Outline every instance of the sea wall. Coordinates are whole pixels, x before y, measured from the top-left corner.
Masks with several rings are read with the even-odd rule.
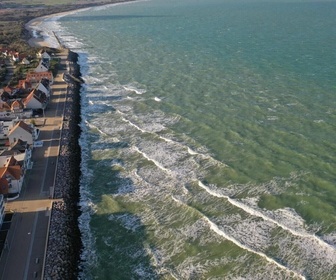
[[[60,145],[60,151],[57,166],[56,177],[54,189],[54,197],[55,201],[52,207],[48,242],[47,246],[44,273],[43,279],[51,280],[74,279],[78,279],[78,268],[82,246],[80,232],[78,225],[78,219],[80,212],[78,205],[79,199],[79,188],[80,172],[81,152],[78,140],[81,132],[79,125],[81,120],[80,113],[80,91],[81,85],[78,80],[70,79],[68,81],[67,96],[64,109],[64,114]],[[78,56],[76,53],[69,51],[68,59],[69,65],[69,74],[74,77],[80,78],[80,71],[78,63]]]

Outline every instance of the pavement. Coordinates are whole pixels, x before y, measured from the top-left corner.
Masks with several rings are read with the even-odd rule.
[[[32,155],[33,167],[26,174],[20,196],[17,200],[7,202],[5,206],[6,211],[13,211],[14,213],[10,228],[8,232],[7,239],[0,261],[0,279],[5,280],[17,280],[42,279],[44,262],[49,230],[50,218],[53,199],[53,190],[55,179],[57,162],[60,148],[60,140],[67,85],[62,79],[66,66],[67,50],[64,50],[56,56],[61,57],[61,68],[54,80],[51,99],[43,117],[36,119],[36,123],[43,123],[39,127],[40,131],[39,140],[43,142],[43,146],[34,148]]]

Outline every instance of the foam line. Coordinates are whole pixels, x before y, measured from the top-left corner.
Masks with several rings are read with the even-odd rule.
[[[85,123],[91,128],[95,128],[94,129],[98,130],[99,133],[105,136],[107,136],[107,134],[101,130],[96,126],[91,124],[86,120],[85,119]]]
[[[141,94],[145,93],[145,90],[137,89],[133,87],[129,86],[124,86],[124,89],[128,91],[132,91],[139,95],[143,95]]]
[[[194,151],[188,147],[188,153],[191,155],[197,155],[200,154]]]
[[[265,259],[269,262],[290,273],[292,273],[296,276],[304,280],[306,280],[306,278],[302,275],[296,272],[277,262],[273,259],[269,257],[265,254],[252,249],[239,242],[239,241],[232,237],[227,234],[222,230],[206,216],[196,209],[193,208],[184,203],[173,196],[172,195],[172,199],[176,202],[185,206],[191,208],[199,213],[206,221],[209,225],[211,230],[215,232],[217,234],[232,242],[239,247],[252,253],[256,254]]]
[[[322,245],[328,247],[332,249],[335,249],[335,247],[323,241],[323,240],[316,236],[308,233],[300,232],[290,228],[283,224],[282,224],[275,220],[254,209],[225,195],[220,194],[212,190],[205,185],[200,181],[198,181],[198,185],[211,195],[217,197],[221,198],[225,198],[229,201],[228,202],[237,207],[243,210],[251,215],[259,217],[266,221],[272,222],[273,223],[285,230],[296,236],[302,237],[305,238],[311,238],[316,241],[317,241],[319,245]]]
[[[134,147],[135,150],[148,160],[153,162],[157,167],[166,172],[169,174],[173,173],[168,169],[164,167],[159,163],[156,160],[152,159],[145,154],[145,153],[141,151],[136,147]]]
[[[167,142],[175,142],[173,140],[160,136],[159,137],[159,138]]]
[[[122,120],[128,123],[132,126],[136,128],[138,130],[144,133],[148,132],[142,129],[136,125],[134,124],[130,121],[124,118],[122,118]]]

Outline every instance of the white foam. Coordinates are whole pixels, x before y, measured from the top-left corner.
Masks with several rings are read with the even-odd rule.
[[[124,89],[128,91],[134,92],[139,95],[141,95],[147,91],[143,89],[139,89],[133,86],[129,85],[127,86],[123,86]]]
[[[81,166],[80,191],[80,196],[81,214],[78,219],[80,232],[81,232],[81,240],[84,248],[81,253],[81,262],[79,266],[81,267],[81,271],[79,274],[79,278],[85,279],[86,275],[87,275],[86,270],[88,267],[97,265],[98,260],[96,250],[95,241],[91,231],[90,224],[91,216],[95,208],[92,203],[90,198],[91,194],[87,187],[93,175],[87,164],[89,159],[89,149],[87,137],[87,127],[84,120],[82,119],[81,127],[83,132],[80,137],[79,141],[81,148],[81,159],[82,157]]]
[[[318,237],[314,235],[310,234],[306,232],[300,232],[291,228],[284,224],[279,222],[276,220],[249,206],[243,203],[233,199],[226,195],[220,194],[217,192],[212,190],[201,182],[202,181],[198,181],[198,185],[209,193],[210,195],[221,198],[225,198],[231,204],[243,210],[249,214],[255,216],[259,217],[266,221],[271,222],[275,224],[285,230],[296,236],[307,238],[310,238],[316,241],[319,245],[333,249],[335,248]]]
[[[152,159],[143,152],[141,151],[136,147],[134,147],[135,150],[148,160],[152,162],[159,168],[169,174],[171,174],[171,170],[168,169],[163,166],[158,162],[156,160]]]
[[[161,102],[162,100],[160,98],[156,97],[153,99],[158,102]]]
[[[125,118],[122,118],[122,120],[128,123],[132,126],[136,128],[138,130],[144,133],[148,132],[142,129],[138,126],[133,123]]]
[[[188,153],[192,155],[197,155],[200,154],[194,151],[190,148],[188,146]]]
[[[90,128],[95,129],[101,134],[105,136],[107,136],[107,134],[101,130],[96,126],[90,123],[86,120],[85,121],[85,122]]]
[[[161,136],[159,136],[159,138],[169,143],[171,142],[175,142],[174,141],[165,137]]]
[[[274,260],[263,253],[250,248],[246,246],[231,236],[230,236],[222,230],[213,222],[207,217],[203,214],[197,210],[193,208],[193,209],[199,213],[202,217],[209,225],[211,230],[215,232],[217,234],[232,242],[239,247],[250,252],[258,255],[265,259],[269,262],[284,270],[289,273],[291,273],[298,277],[302,279],[306,279],[304,276],[297,272],[290,269]],[[173,196],[172,195],[172,199],[176,202],[185,206],[185,207],[192,208],[178,199]]]

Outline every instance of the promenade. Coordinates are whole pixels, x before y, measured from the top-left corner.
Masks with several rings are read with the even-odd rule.
[[[3,251],[0,262],[0,279],[7,280],[12,280],[41,279],[42,275],[49,229],[50,218],[52,205],[53,201],[59,201],[53,199],[53,190],[60,146],[60,141],[63,118],[64,106],[66,98],[67,85],[62,78],[66,70],[66,62],[68,54],[68,50],[64,50],[56,56],[60,58],[60,69],[54,81],[50,103],[45,111],[45,115],[35,120],[40,130],[39,141],[43,141],[42,147],[35,147],[32,154],[33,168],[26,173],[22,190],[19,198],[15,200],[6,203],[6,211],[13,211],[14,213],[10,229],[7,238],[7,244]]]

